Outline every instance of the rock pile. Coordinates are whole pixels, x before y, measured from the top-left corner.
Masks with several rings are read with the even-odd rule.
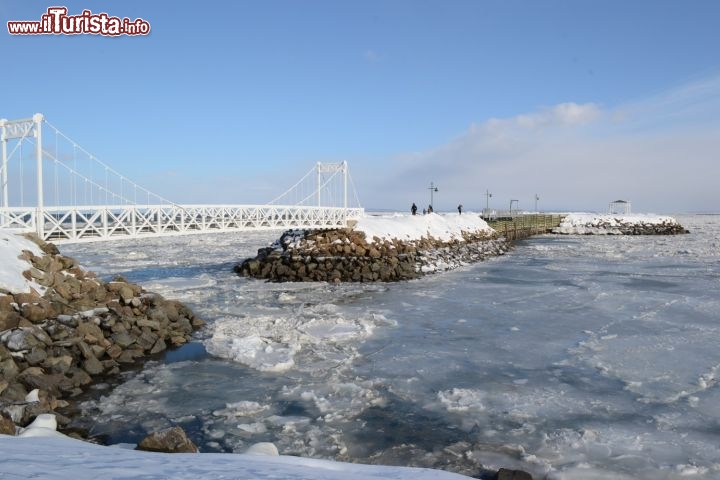
[[[135,449],[145,451],[171,453],[199,453],[198,448],[187,436],[184,430],[178,426],[151,433],[145,437],[138,445]]]
[[[390,240],[373,237],[372,241],[367,240],[364,233],[350,229],[328,230],[287,230],[272,246],[259,249],[256,257],[244,260],[233,269],[240,275],[280,282],[294,281],[361,282],[387,282],[413,279],[423,274],[456,268],[461,265],[480,261],[490,256],[501,255],[509,249],[509,244],[503,239],[499,239],[485,233],[463,233],[463,240],[442,241],[428,237],[415,241]]]
[[[690,233],[683,226],[672,217],[644,215],[619,216],[613,215],[590,215],[572,214],[565,217],[559,226],[551,232],[558,234],[603,235],[672,235]]]
[[[188,342],[193,330],[205,324],[182,304],[145,291],[139,286],[119,278],[107,283],[100,280],[92,273],[81,269],[74,259],[60,255],[55,246],[36,240],[44,253],[41,257],[25,249],[21,257],[28,261],[30,267],[24,274],[45,288],[44,293],[14,293],[0,290],[0,412],[5,412],[17,425],[24,426],[40,413],[56,413],[60,425],[66,425],[70,420],[55,411],[71,406],[70,401],[98,378],[119,373],[123,367],[141,363],[145,357]]]

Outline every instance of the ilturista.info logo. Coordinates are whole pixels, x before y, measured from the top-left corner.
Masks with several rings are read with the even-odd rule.
[[[68,15],[67,7],[57,6],[48,8],[46,13],[42,14],[39,21],[7,21],[8,32],[12,35],[65,35],[88,34],[110,36],[117,36],[126,35],[130,36],[141,35],[146,35],[151,31],[150,23],[140,18],[133,20],[108,15],[107,13],[93,13],[89,10],[83,10],[79,15]]]

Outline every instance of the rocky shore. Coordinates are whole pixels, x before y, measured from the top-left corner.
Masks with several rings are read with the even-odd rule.
[[[95,382],[113,377],[124,369],[141,365],[148,357],[189,342],[193,330],[205,324],[180,302],[165,299],[119,277],[110,282],[102,282],[91,272],[83,270],[74,259],[61,255],[54,245],[32,238],[41,249],[24,249],[20,258],[28,263],[23,274],[28,283],[37,287],[21,293],[0,289],[0,418],[0,433],[14,434],[17,427],[24,427],[40,414],[54,414],[61,429],[69,424],[74,407],[73,400]]]
[[[455,238],[447,241],[436,239],[430,236],[415,240],[404,240],[374,237],[368,241],[364,232],[348,228],[329,230],[287,230],[271,246],[259,249],[257,256],[245,260],[233,268],[238,275],[278,282],[303,282],[316,281],[339,282],[388,282],[414,279],[424,274],[448,270],[506,253],[511,246],[505,240],[485,231],[475,232],[462,232],[462,238]]]

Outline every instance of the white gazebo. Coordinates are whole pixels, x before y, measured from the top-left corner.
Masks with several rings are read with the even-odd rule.
[[[630,201],[622,200],[617,200],[609,203],[608,214],[622,214],[626,215],[631,213],[631,205]]]

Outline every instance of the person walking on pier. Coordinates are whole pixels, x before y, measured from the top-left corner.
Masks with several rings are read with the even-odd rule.
[[[413,201],[411,208],[412,215],[416,215],[417,211],[417,207],[415,203]]]
[[[457,208],[460,215],[462,214],[462,208],[463,208],[462,204],[459,204]]]

